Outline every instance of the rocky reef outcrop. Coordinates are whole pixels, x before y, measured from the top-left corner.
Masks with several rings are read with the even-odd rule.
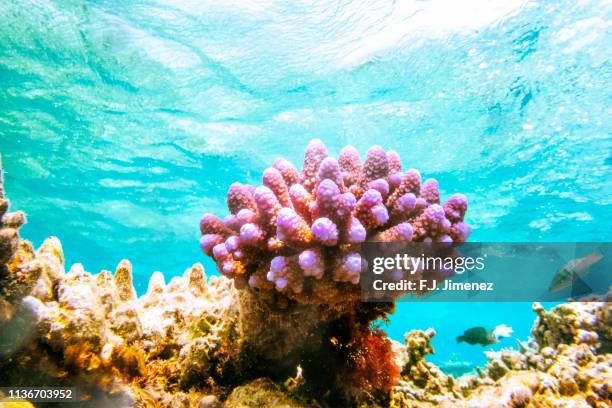
[[[198,401],[218,392],[219,386],[215,380],[239,375],[231,362],[240,360],[233,342],[239,337],[235,293],[229,281],[213,277],[207,280],[200,263],[188,268],[182,277],[176,277],[166,284],[160,272],[152,275],[147,294],[137,298],[132,284],[131,266],[128,261],[122,261],[113,273],[104,270],[95,275],[86,272],[80,264],[75,264],[65,273],[61,245],[57,239],[49,238],[35,253],[28,243],[21,243],[14,256],[23,260],[16,269],[9,268],[10,275],[35,273],[38,277],[26,295],[17,301],[3,300],[9,304],[4,313],[0,338],[0,364],[3,373],[3,384],[18,386],[52,385],[59,386],[77,386],[79,398],[85,403],[94,403],[98,406],[145,406],[160,405],[197,406]]]
[[[612,356],[605,348],[605,339],[609,336],[610,326],[609,315],[612,310],[609,302],[612,292],[607,295],[583,301],[558,305],[549,311],[544,310],[538,303],[533,304],[537,317],[532,330],[533,339],[526,343],[519,342],[518,349],[503,349],[497,352],[486,352],[488,361],[483,369],[478,369],[476,374],[455,378],[444,374],[434,365],[425,361],[424,356],[433,352],[430,341],[435,333],[432,329],[425,331],[413,331],[407,334],[405,346],[399,349],[399,355],[404,357],[402,378],[392,392],[391,407],[441,406],[446,407],[568,407],[607,407],[612,405]]]
[[[20,239],[19,228],[25,221],[23,212],[8,212],[9,205],[0,182],[0,360],[1,384],[13,386],[75,386],[80,405],[105,407],[156,406],[218,406],[218,397],[229,391],[222,385],[240,383],[241,371],[233,363],[245,360],[237,355],[240,336],[238,322],[239,303],[231,282],[224,278],[206,277],[202,264],[196,264],[186,270],[183,276],[174,277],[167,284],[161,272],[153,273],[146,293],[137,298],[132,279],[132,269],[129,261],[122,260],[113,272],[104,270],[96,274],[88,273],[81,264],[74,264],[66,272],[61,242],[51,236],[36,251],[30,242]]]
[[[66,268],[60,240],[50,237],[38,249],[18,235],[25,220],[23,212],[11,212],[0,181],[0,368],[2,386],[76,386],[78,401],[73,406],[126,407],[247,407],[278,406],[301,407],[431,407],[435,406],[496,407],[552,407],[563,406],[606,407],[612,405],[612,375],[610,295],[559,305],[548,311],[535,303],[536,320],[532,332],[533,339],[517,348],[488,353],[488,364],[475,374],[456,378],[445,374],[425,357],[434,352],[431,342],[435,335],[434,329],[407,333],[403,344],[390,340],[370,323],[389,312],[393,305],[360,302],[349,295],[355,290],[353,281],[336,280],[328,268],[320,278],[305,275],[302,292],[312,290],[312,283],[325,282],[342,301],[320,297],[314,304],[304,301],[299,294],[278,286],[278,276],[272,272],[266,287],[256,287],[247,271],[244,278],[208,276],[199,263],[167,282],[160,272],[152,273],[147,292],[138,297],[134,289],[130,261],[121,261],[114,271],[87,272],[80,263]],[[261,268],[273,269],[272,258],[297,256],[298,267],[300,254],[310,248],[337,253],[345,246],[326,246],[314,239],[297,254],[278,255],[258,246]],[[222,241],[229,255],[235,234],[230,234]],[[347,184],[363,186],[362,181]],[[217,258],[222,269],[225,261]],[[355,179],[345,174],[343,180]]]

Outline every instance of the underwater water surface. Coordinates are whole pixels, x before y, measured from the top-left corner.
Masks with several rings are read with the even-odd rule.
[[[470,241],[608,241],[612,239],[611,32],[612,3],[605,1],[380,1],[183,1],[179,0],[17,1],[2,0],[0,4],[0,146],[6,175],[6,187],[14,208],[26,210],[29,222],[21,232],[37,246],[50,234],[61,238],[68,263],[81,262],[87,270],[113,269],[123,257],[134,264],[135,286],[142,294],[153,271],[175,276],[195,262],[203,262],[209,275],[216,273],[214,264],[198,250],[198,220],[203,212],[226,214],[225,193],[232,182],[260,183],[260,173],[280,155],[299,165],[308,140],[320,137],[335,156],[345,144],[352,144],[363,154],[374,143],[399,152],[405,164],[439,180],[443,197],[462,191],[470,201],[467,219],[474,228]],[[401,303],[386,330],[397,340],[409,329],[436,328],[434,361],[484,362],[483,348],[455,343],[455,337],[471,326],[509,324],[516,334],[492,348],[515,345],[515,338],[526,339],[535,316],[529,303],[406,303]]]

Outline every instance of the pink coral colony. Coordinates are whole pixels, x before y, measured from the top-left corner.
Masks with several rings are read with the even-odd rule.
[[[375,145],[369,149],[363,162],[353,146],[345,146],[337,159],[330,156],[321,140],[314,139],[308,144],[301,171],[281,157],[263,173],[262,186],[255,187],[234,182],[230,187],[226,198],[230,214],[222,220],[213,214],[205,214],[200,221],[202,251],[214,259],[221,274],[234,279],[238,288],[250,287],[262,291],[276,291],[303,303],[333,303],[338,291],[351,291],[346,285],[358,285],[362,268],[361,243],[368,241],[391,242],[465,242],[472,228],[463,221],[467,206],[467,198],[462,194],[454,194],[441,206],[438,182],[431,178],[422,183],[420,173],[414,169],[403,170],[398,153]]]
[[[376,145],[369,149],[363,162],[354,146],[345,146],[337,159],[330,156],[321,140],[312,140],[307,147],[301,171],[281,157],[263,173],[262,185],[255,187],[234,182],[230,187],[226,198],[230,214],[222,220],[213,214],[205,214],[200,221],[202,251],[214,259],[220,272],[234,281],[236,288],[241,289],[241,315],[243,339],[251,359],[265,362],[267,375],[280,378],[289,374],[286,368],[300,365],[309,384],[324,389],[387,391],[398,380],[400,371],[393,356],[391,339],[371,325],[378,319],[384,319],[394,309],[394,298],[365,303],[361,286],[366,261],[362,244],[366,242],[404,243],[411,242],[441,243],[464,242],[472,229],[463,221],[468,201],[463,194],[454,194],[441,206],[438,181],[430,179],[422,183],[420,173],[414,169],[403,171],[399,154]]]

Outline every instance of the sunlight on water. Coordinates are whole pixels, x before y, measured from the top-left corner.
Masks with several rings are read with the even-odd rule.
[[[0,4],[0,149],[5,159],[7,188],[15,207],[28,211],[29,221],[22,234],[37,245],[49,234],[60,236],[69,262],[82,262],[89,271],[113,268],[122,257],[129,257],[135,268],[137,288],[141,293],[154,269],[175,275],[196,261],[203,261],[210,275],[215,266],[199,252],[197,222],[203,211],[225,214],[225,192],[232,181],[258,183],[261,171],[280,154],[299,165],[305,145],[313,137],[321,138],[335,155],[344,144],[354,144],[363,154],[372,143],[399,151],[407,166],[419,168],[425,177],[438,177],[444,196],[460,190],[471,200],[468,218],[474,229],[471,241],[603,241],[612,239],[612,143],[610,120],[610,2],[585,1],[501,1],[447,2],[440,0],[395,2],[379,0],[304,2],[262,1],[66,1],[5,1]],[[516,323],[515,331],[525,339],[533,318],[529,305],[510,307],[495,305],[499,313],[487,317],[473,313],[477,305],[453,306],[453,317],[447,305],[402,305],[390,330],[396,338],[409,328],[437,327],[439,359],[458,353],[460,358],[478,359],[481,351],[453,345],[456,332],[475,324]],[[472,317],[457,322],[460,311]],[[442,333],[451,319],[456,326]]]

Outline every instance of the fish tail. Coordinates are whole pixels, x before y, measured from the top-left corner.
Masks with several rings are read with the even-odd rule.
[[[459,343],[464,341],[465,340],[463,335],[459,336],[456,337],[456,342]]]

